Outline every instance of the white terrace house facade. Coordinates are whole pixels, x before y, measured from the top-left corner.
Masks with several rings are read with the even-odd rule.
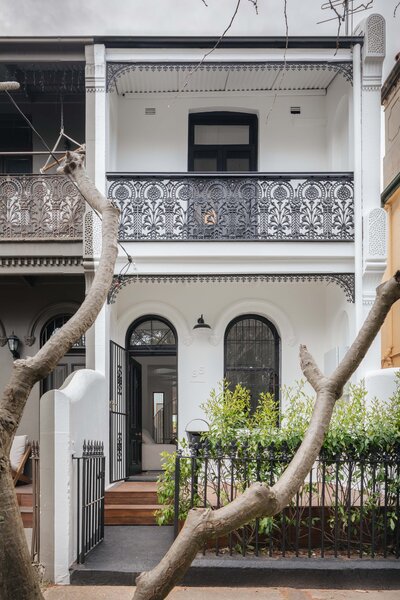
[[[272,391],[279,403],[279,388],[301,379],[297,346],[305,342],[327,374],[332,371],[362,324],[386,267],[386,220],[380,204],[380,99],[382,64],[385,54],[385,21],[374,13],[336,48],[336,37],[302,38],[282,38],[226,38],[209,54],[216,41],[205,38],[100,38],[7,42],[4,64],[23,84],[19,102],[49,143],[57,138],[61,114],[67,135],[79,143],[86,142],[87,169],[97,186],[122,210],[119,237],[121,245],[109,298],[94,326],[60,366],[54,378],[32,393],[20,431],[42,441],[42,509],[49,516],[43,535],[48,542],[50,576],[63,581],[73,553],[71,494],[65,473],[71,472],[71,451],[80,451],[82,439],[102,439],[105,443],[108,482],[123,479],[143,470],[160,469],[160,450],[173,448],[194,420],[203,419],[202,403],[223,378],[249,386],[254,400],[260,391]],[[3,342],[14,328],[26,356],[46,339],[77,307],[95,272],[100,250],[100,223],[96,215],[84,209],[73,185],[52,174],[37,174],[47,156],[31,153],[43,151],[18,120],[20,137],[2,148],[1,203],[1,263],[5,281],[1,317]],[[357,380],[380,368],[380,342],[377,338],[357,374]],[[58,393],[48,391],[86,363],[87,370],[76,373]],[[2,100],[0,116],[6,124],[12,109]],[[70,546],[55,544],[69,535]],[[6,346],[0,349],[12,366]],[[62,147],[74,148],[72,140]]]

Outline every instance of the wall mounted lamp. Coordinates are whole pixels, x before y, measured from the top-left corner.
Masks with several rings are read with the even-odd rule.
[[[20,343],[20,341],[13,331],[11,336],[7,337],[7,341],[8,347],[14,359],[19,359],[20,357],[18,350]]]
[[[193,328],[194,330],[199,329],[211,329],[210,325],[206,324],[204,320],[203,314],[201,314],[201,316],[197,319],[197,323],[195,324]]]

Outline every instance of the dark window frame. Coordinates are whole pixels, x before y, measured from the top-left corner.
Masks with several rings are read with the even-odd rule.
[[[188,172],[194,172],[194,167],[195,155],[203,153],[210,156],[217,156],[217,172],[226,172],[225,165],[229,152],[234,153],[249,153],[250,168],[249,172],[257,171],[258,155],[258,115],[251,113],[220,111],[212,112],[189,113],[188,142]],[[249,125],[249,144],[223,144],[219,145],[209,144],[195,144],[195,125]]]
[[[274,399],[279,410],[280,406],[280,391],[281,369],[281,339],[278,331],[275,325],[265,317],[257,314],[244,314],[236,317],[230,321],[225,330],[224,339],[224,378],[229,381],[229,374],[227,370],[235,371],[264,372],[266,369],[262,367],[255,368],[250,366],[238,368],[228,366],[227,361],[227,347],[229,335],[235,325],[247,319],[253,319],[259,321],[268,327],[272,334],[274,339],[274,370],[275,374],[274,391]],[[256,398],[251,401],[251,409],[253,412],[258,398]],[[249,343],[255,340],[247,340]]]
[[[135,356],[162,356],[177,355],[178,343],[178,338],[176,330],[170,321],[160,316],[152,314],[148,314],[135,320],[128,328],[126,336],[126,348],[130,355]],[[168,326],[175,338],[175,344],[163,345],[154,345],[150,346],[140,345],[135,346],[130,344],[130,340],[133,332],[139,325],[152,320],[157,320]]]

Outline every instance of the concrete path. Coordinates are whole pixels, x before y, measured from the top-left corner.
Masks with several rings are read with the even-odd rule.
[[[381,591],[351,590],[302,590],[291,588],[206,588],[178,587],[168,596],[168,600],[295,600],[400,600],[400,590]],[[132,600],[134,588],[115,586],[59,586],[48,588],[44,594],[45,600]]]

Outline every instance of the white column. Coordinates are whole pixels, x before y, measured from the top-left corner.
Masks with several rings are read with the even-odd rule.
[[[86,89],[86,167],[89,175],[95,183],[96,187],[105,195],[106,189],[107,105],[106,82],[106,63],[105,46],[100,43],[85,47],[86,69],[85,73]],[[103,307],[93,327],[88,331],[86,344],[87,350],[87,367],[98,370],[102,373],[106,374],[106,357],[107,307]],[[101,250],[101,222],[98,216],[91,210],[87,210],[85,218],[84,263],[87,287],[90,285]]]
[[[381,187],[380,183],[381,161],[380,149],[381,133],[381,104],[380,99],[382,80],[382,66],[385,55],[385,21],[381,15],[373,14],[366,19],[364,26],[365,35],[362,56],[361,107],[361,180],[363,231],[362,299],[363,311],[362,320],[366,317],[375,298],[376,287],[380,284],[386,267],[386,212],[381,208],[380,195]],[[374,341],[366,357],[360,370],[359,377],[371,370],[379,369],[381,365],[381,349],[380,334]]]

